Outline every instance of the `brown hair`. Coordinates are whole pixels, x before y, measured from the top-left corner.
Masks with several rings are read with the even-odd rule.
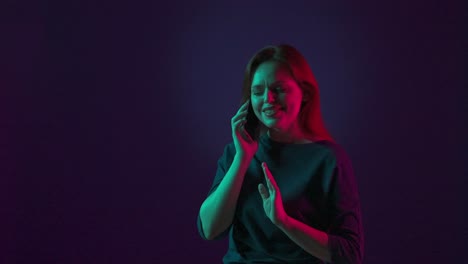
[[[304,94],[309,94],[309,99],[302,104],[298,117],[300,125],[303,131],[310,139],[317,140],[324,140],[335,141],[325,127],[321,114],[318,85],[316,80],[306,60],[300,52],[295,47],[285,44],[274,46],[266,46],[259,51],[252,57],[247,65],[244,77],[241,104],[245,103],[251,97],[251,85],[253,76],[256,70],[261,63],[272,60],[280,62],[287,66],[293,78],[301,88]],[[259,134],[266,133],[266,127],[260,122]]]

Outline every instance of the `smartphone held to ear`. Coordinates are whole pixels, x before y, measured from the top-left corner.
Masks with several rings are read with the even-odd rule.
[[[258,140],[260,131],[259,130],[259,121],[254,112],[252,106],[251,102],[249,102],[246,119],[245,129],[253,140],[257,141]]]

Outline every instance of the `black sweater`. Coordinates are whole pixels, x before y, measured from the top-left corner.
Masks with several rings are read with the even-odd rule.
[[[251,162],[245,176],[239,197],[234,218],[232,225],[215,239],[222,238],[229,234],[229,248],[223,259],[223,263],[324,263],[302,249],[270,221],[264,212],[262,199],[258,191],[258,183],[266,184],[260,162],[266,162],[280,190],[285,210],[289,216],[312,227],[326,232],[329,237],[329,246],[332,256],[332,263],[361,263],[363,255],[363,236],[360,206],[358,191],[351,163],[344,149],[334,142],[326,141],[320,141],[304,144],[287,144],[274,141],[266,135],[260,137],[258,150]],[[235,153],[234,143],[230,143],[225,147],[223,155],[219,158],[217,171],[211,188],[208,195],[215,191],[232,163]],[[201,225],[200,215],[197,224],[200,235],[205,239]]]

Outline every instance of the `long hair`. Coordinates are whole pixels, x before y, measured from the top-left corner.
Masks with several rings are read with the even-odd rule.
[[[243,84],[241,104],[245,103],[251,97],[251,87],[253,76],[256,70],[261,63],[272,60],[280,62],[287,66],[293,78],[302,90],[304,95],[307,91],[309,95],[309,99],[301,105],[300,111],[298,115],[299,124],[308,138],[316,140],[322,140],[335,141],[327,130],[324,124],[321,113],[320,108],[319,91],[317,82],[306,60],[300,52],[295,47],[285,44],[274,46],[266,46],[256,53],[250,60],[246,67]],[[260,121],[259,134],[264,134],[267,129]]]

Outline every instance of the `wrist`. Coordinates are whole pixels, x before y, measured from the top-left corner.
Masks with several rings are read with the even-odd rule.
[[[292,222],[290,217],[287,215],[281,219],[279,219],[275,225],[280,229],[284,231],[287,230],[289,230],[291,227]]]
[[[252,161],[253,155],[248,155],[244,153],[238,153],[240,152],[236,153],[234,158],[243,163],[250,163],[251,159]]]

